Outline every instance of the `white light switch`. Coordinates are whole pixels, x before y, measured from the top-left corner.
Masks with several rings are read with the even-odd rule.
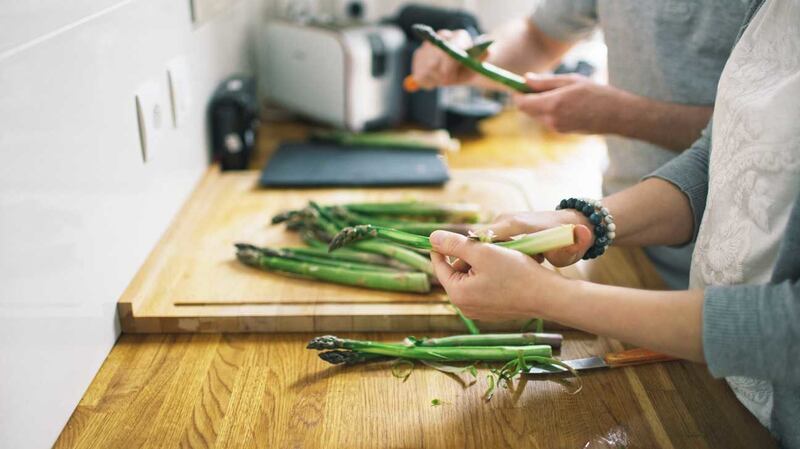
[[[135,92],[135,102],[142,157],[144,162],[149,162],[158,151],[158,147],[163,135],[166,131],[168,116],[168,101],[163,83],[151,80],[141,85]]]
[[[186,58],[181,56],[173,59],[167,64],[167,80],[168,84],[171,109],[172,123],[173,127],[177,128],[183,125],[186,121],[191,111],[192,105],[190,78],[190,70]]]

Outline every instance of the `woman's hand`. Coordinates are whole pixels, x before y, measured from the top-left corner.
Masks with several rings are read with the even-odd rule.
[[[437,47],[426,41],[413,53],[411,74],[419,86],[424,89],[429,89],[441,86],[468,83],[477,75],[450,57]],[[440,30],[438,33],[442,38],[455,46],[466,50],[473,45],[473,40],[466,30]],[[488,51],[481,56],[482,61],[488,56]]]
[[[535,94],[517,94],[514,98],[515,105],[521,110],[541,123],[550,130],[565,133],[606,134],[614,132],[614,120],[619,120],[619,112],[628,93],[608,85],[599,84],[584,76],[575,74],[563,75],[537,75],[529,72],[525,77],[528,85]]]
[[[544,257],[554,266],[561,267],[573,264],[580,260],[583,256],[594,243],[594,235],[591,224],[583,214],[573,210],[563,210],[559,211],[529,212],[502,214],[488,227],[495,235],[497,240],[507,240],[516,235],[532,233],[565,224],[575,224],[575,243],[567,247],[545,253]],[[541,257],[537,258],[541,262]]]
[[[547,300],[548,295],[557,294],[565,283],[570,282],[558,274],[541,266],[532,258],[520,252],[472,240],[462,235],[445,231],[436,231],[429,236],[433,247],[431,256],[437,277],[447,292],[452,302],[468,317],[488,321],[495,321],[538,316]],[[452,265],[447,261],[446,256],[458,258],[458,263]]]

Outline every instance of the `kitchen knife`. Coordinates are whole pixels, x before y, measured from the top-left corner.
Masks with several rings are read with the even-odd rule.
[[[595,356],[586,358],[562,361],[567,365],[578,371],[601,368],[612,368],[677,360],[677,358],[664,354],[642,348],[637,348],[618,352],[607,353],[603,356]],[[525,374],[536,375],[567,372],[565,368],[553,365],[537,365],[530,368]]]
[[[495,40],[490,39],[485,35],[480,35],[475,40],[473,46],[467,49],[466,52],[471,58],[478,58],[486,52],[488,48]],[[412,93],[419,90],[419,86],[412,75],[407,75],[403,82],[403,87],[407,92]]]

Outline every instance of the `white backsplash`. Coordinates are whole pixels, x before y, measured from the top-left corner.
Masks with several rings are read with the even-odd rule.
[[[207,100],[218,82],[230,73],[250,70],[252,57],[248,38],[261,13],[259,0],[232,0],[230,7],[202,25],[192,24],[189,0],[86,0],[67,2],[0,2],[0,253],[0,447],[18,449],[51,447],[118,336],[115,303],[208,166],[209,159],[205,126]],[[193,102],[191,112],[179,127],[165,129],[158,153],[146,164],[142,161],[133,93],[146,80],[166,83],[166,66],[177,57],[185,60],[191,68],[187,82]]]

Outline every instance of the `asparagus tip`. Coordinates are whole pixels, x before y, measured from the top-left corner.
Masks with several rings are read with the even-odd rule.
[[[238,260],[246,265],[253,266],[258,266],[260,257],[262,253],[259,248],[253,245],[244,243],[236,243],[235,246],[237,251],[236,254]]]
[[[285,255],[282,251],[264,247],[258,247],[254,245],[245,243],[236,243],[235,246],[237,250],[237,259],[246,265],[255,266],[259,266],[260,256],[281,257]]]
[[[307,345],[307,349],[325,350],[330,349],[338,349],[342,347],[341,339],[335,336],[331,335],[326,335],[313,338]]]
[[[377,231],[372,225],[358,225],[353,227],[348,227],[343,229],[331,239],[330,243],[328,248],[329,252],[337,249],[359,240],[369,237],[377,237]]]
[[[322,360],[334,365],[342,365],[340,364],[350,365],[360,363],[366,361],[366,358],[361,354],[356,352],[350,351],[333,350],[320,353],[319,356]]]

